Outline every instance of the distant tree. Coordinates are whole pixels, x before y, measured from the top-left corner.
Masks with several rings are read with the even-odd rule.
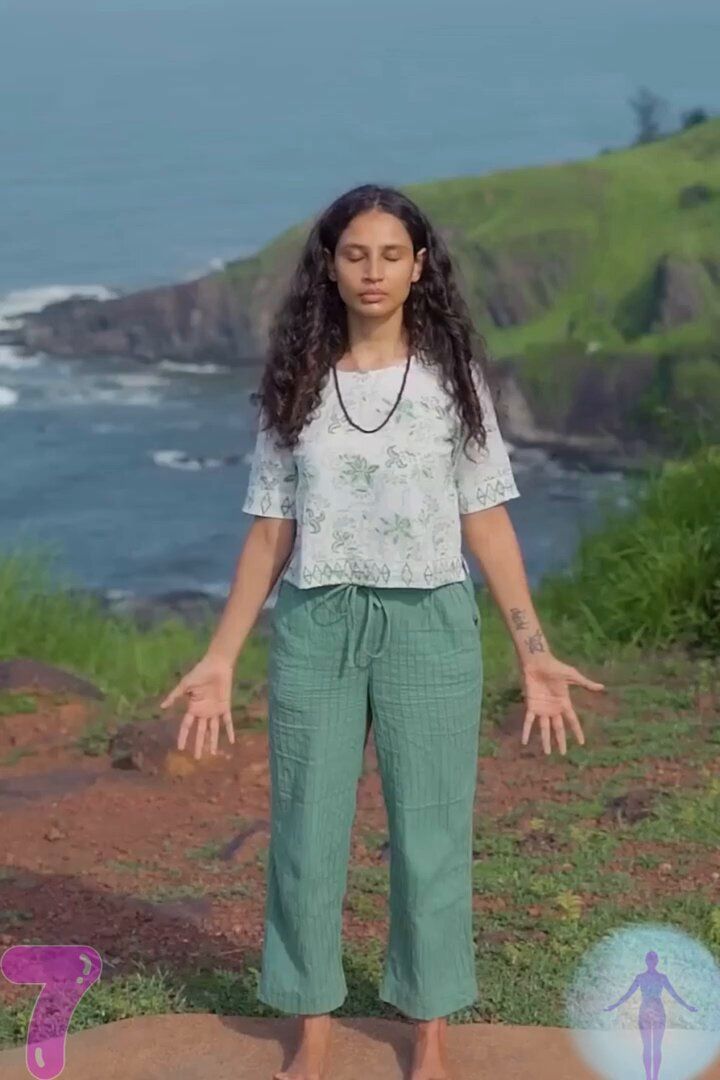
[[[687,129],[693,126],[704,122],[709,119],[709,115],[705,109],[701,107],[697,107],[690,110],[684,111],[681,116],[681,125],[682,129]]]
[[[650,142],[662,137],[662,122],[667,112],[667,104],[665,100],[645,87],[641,87],[629,102],[635,113],[637,125],[637,135],[634,142],[640,144]]]

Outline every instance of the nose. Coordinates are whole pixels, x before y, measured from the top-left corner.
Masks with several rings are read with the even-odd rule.
[[[380,255],[374,256],[369,256],[364,277],[370,283],[376,284],[383,279],[383,267]]]

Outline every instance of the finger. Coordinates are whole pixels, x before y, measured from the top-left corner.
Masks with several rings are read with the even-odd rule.
[[[562,715],[556,714],[551,718],[555,735],[561,754],[565,755],[567,750],[565,733]]]
[[[535,713],[528,711],[526,714],[521,736],[521,745],[527,745],[529,737],[536,715]]]
[[[579,720],[572,705],[569,704],[564,707],[564,713],[577,740],[580,745],[584,745],[585,741],[585,737]]]
[[[592,680],[573,667],[568,676],[568,681],[593,691],[600,691],[606,689],[605,684]]]
[[[201,716],[196,716],[197,724],[194,757],[199,760],[202,755],[207,725],[207,721],[205,717]]]
[[[193,714],[188,710],[183,717],[178,734],[177,748],[180,750],[184,750],[188,734],[191,728],[193,721]]]
[[[184,685],[181,681],[166,697],[161,703],[160,707],[163,708],[169,707],[184,691]]]
[[[548,715],[542,715],[540,719],[541,735],[542,744],[545,754],[549,755],[551,752],[550,727]]]
[[[218,716],[214,715],[210,720],[210,751],[211,755],[216,755],[218,747],[219,723]]]
[[[226,710],[221,714],[225,725],[225,729],[230,743],[234,745],[235,739],[234,730],[231,713],[232,712]]]

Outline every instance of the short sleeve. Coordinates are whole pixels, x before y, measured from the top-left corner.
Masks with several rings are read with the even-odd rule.
[[[496,412],[488,387],[474,367],[472,376],[480,401],[487,435],[485,448],[480,450],[475,439],[471,438],[463,449],[464,441],[467,433],[463,430],[458,440],[454,469],[459,514],[466,514],[491,507],[520,496],[515,480],[508,453],[498,426]]]
[[[296,499],[297,471],[292,449],[281,446],[273,429],[264,430],[261,422],[258,427],[246,494],[241,511],[253,515],[284,518],[296,518]]]

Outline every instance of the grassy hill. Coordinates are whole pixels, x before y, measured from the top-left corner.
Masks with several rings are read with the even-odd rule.
[[[496,355],[516,354],[564,340],[646,352],[717,340],[720,333],[720,119],[715,119],[657,142],[602,154],[595,160],[497,172],[484,177],[453,180],[406,189],[436,221],[448,229],[477,315]],[[498,276],[507,293],[515,293],[516,310],[493,316],[487,298],[498,294]]]
[[[593,160],[505,170],[478,177],[465,177],[403,187],[445,233],[461,274],[471,308],[496,356],[524,354],[559,342],[645,352],[717,341],[720,334],[720,117],[652,143],[601,154]],[[284,233],[254,257],[229,264],[221,275],[244,285],[290,265],[309,225],[307,221]]]

